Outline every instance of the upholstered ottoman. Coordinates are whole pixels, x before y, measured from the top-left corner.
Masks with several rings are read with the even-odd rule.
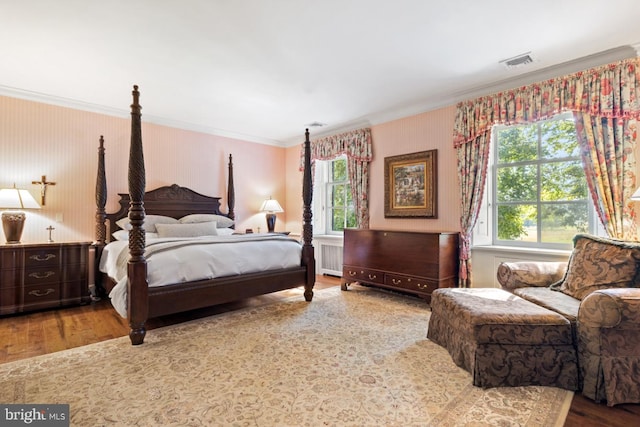
[[[530,385],[553,386],[574,391],[578,389],[578,366],[570,322],[561,315],[532,303],[501,289],[489,288],[443,288],[433,291],[431,301],[431,313],[427,338],[447,349],[455,363],[472,374],[473,384],[484,388],[502,386],[523,386]]]

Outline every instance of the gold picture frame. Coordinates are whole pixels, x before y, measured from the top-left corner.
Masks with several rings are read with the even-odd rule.
[[[385,202],[384,217],[437,218],[437,149],[420,152],[389,157],[385,157]]]

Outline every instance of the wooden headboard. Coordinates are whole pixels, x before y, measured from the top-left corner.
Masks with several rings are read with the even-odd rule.
[[[203,195],[188,188],[175,184],[168,186],[164,186],[144,193],[144,206],[146,215],[160,215],[172,217],[178,219],[189,214],[215,214],[233,218],[233,214],[222,213],[220,210],[220,197],[212,197]],[[120,207],[118,211],[114,213],[106,215],[110,235],[121,228],[115,222],[122,218],[127,217],[130,206],[130,197],[128,193],[119,193],[120,198],[119,203]]]

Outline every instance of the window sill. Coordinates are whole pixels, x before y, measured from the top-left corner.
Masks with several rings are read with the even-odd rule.
[[[539,248],[527,248],[511,246],[478,245],[471,248],[471,252],[480,252],[500,254],[500,253],[507,254],[515,254],[513,253],[522,254],[543,255],[560,256],[564,256],[569,257],[572,251],[568,250],[545,249]]]
[[[331,240],[342,241],[345,237],[341,234],[314,234],[313,237],[315,239],[327,240]]]

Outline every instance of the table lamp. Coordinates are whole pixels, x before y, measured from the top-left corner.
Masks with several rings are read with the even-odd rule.
[[[275,228],[276,217],[275,213],[284,212],[278,201],[270,197],[270,198],[264,201],[260,209],[263,212],[267,212],[266,217],[267,227],[269,233],[273,233]]]
[[[40,209],[40,206],[32,196],[29,191],[22,189],[17,189],[14,184],[14,188],[0,189],[0,209]],[[20,243],[20,239],[22,234],[26,217],[25,212],[9,211],[2,212],[2,220],[3,228],[7,244],[16,244]]]

